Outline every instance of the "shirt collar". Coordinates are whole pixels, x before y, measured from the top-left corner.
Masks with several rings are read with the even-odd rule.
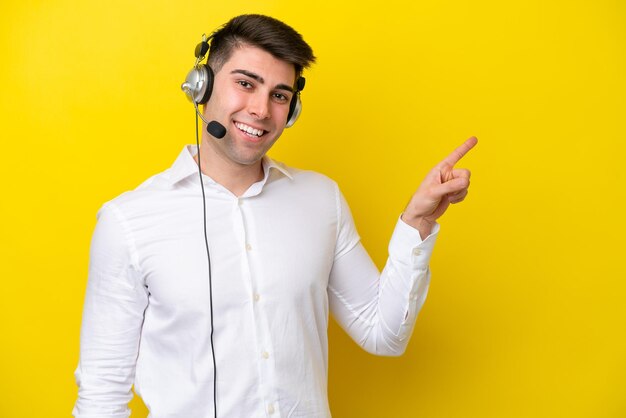
[[[198,171],[198,166],[194,158],[197,153],[197,146],[193,145],[186,145],[180,153],[170,169],[170,181],[172,185],[192,175],[197,175]],[[283,174],[290,179],[293,179],[293,175],[288,167],[281,163],[273,160],[265,154],[262,160],[262,165],[264,173],[264,183],[269,177],[270,173],[270,169],[275,169]]]
[[[272,160],[269,156],[265,155],[262,160],[262,164],[264,172],[265,179],[269,178],[270,169],[276,169],[291,180],[293,180],[293,176],[289,168],[282,163]]]

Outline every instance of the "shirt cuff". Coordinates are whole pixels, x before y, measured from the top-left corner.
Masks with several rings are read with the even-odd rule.
[[[401,218],[399,218],[391,238],[389,245],[389,253],[391,257],[411,265],[413,269],[427,269],[429,264],[432,253],[440,227],[438,223],[435,224],[429,236],[422,240],[419,231],[405,223]]]

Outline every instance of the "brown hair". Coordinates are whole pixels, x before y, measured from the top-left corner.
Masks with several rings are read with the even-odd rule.
[[[308,68],[315,60],[312,49],[303,39],[301,35],[288,25],[272,17],[255,14],[247,14],[238,16],[232,19],[212,35],[210,51],[208,62],[214,72],[218,72],[231,56],[234,49],[245,45],[257,47],[269,53],[278,59],[285,61],[294,65],[297,80],[304,68]]]

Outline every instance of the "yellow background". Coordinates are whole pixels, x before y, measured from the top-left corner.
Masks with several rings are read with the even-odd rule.
[[[286,1],[14,1],[0,4],[0,107],[2,144],[0,218],[2,232],[0,310],[0,417],[67,417],[77,396],[73,375],[78,359],[79,327],[86,281],[89,243],[99,205],[169,166],[186,143],[194,142],[194,111],[178,87],[193,63],[193,50],[201,35],[244,11],[270,14],[296,27],[313,47],[319,62],[307,74],[303,116],[272,150],[272,156],[294,166],[317,170],[337,180],[351,205],[362,238],[379,267],[385,262],[387,241],[399,213],[427,170],[471,134],[479,137],[479,145],[462,163],[473,171],[470,198],[441,218],[442,230],[432,262],[433,284],[406,354],[399,358],[376,358],[364,352],[333,323],[330,328],[330,401],[335,417],[626,417],[625,189],[626,3],[618,0],[500,1]],[[145,408],[135,399],[133,417],[146,417]]]

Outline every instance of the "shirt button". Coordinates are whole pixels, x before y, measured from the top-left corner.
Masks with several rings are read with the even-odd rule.
[[[239,206],[243,205],[243,200],[239,198],[237,199],[237,203]]]
[[[247,242],[245,247],[247,251],[250,251],[252,248],[252,246],[248,243]]]
[[[260,300],[260,295],[256,293],[253,296],[254,301],[257,302]]]
[[[421,255],[421,250],[416,248],[416,249],[413,250],[413,255],[417,256]]]
[[[262,357],[265,359],[268,359],[269,357],[269,353],[267,351],[263,351],[262,353]]]
[[[270,414],[273,414],[275,412],[275,408],[274,408],[273,404],[269,404],[267,408],[267,412]]]

